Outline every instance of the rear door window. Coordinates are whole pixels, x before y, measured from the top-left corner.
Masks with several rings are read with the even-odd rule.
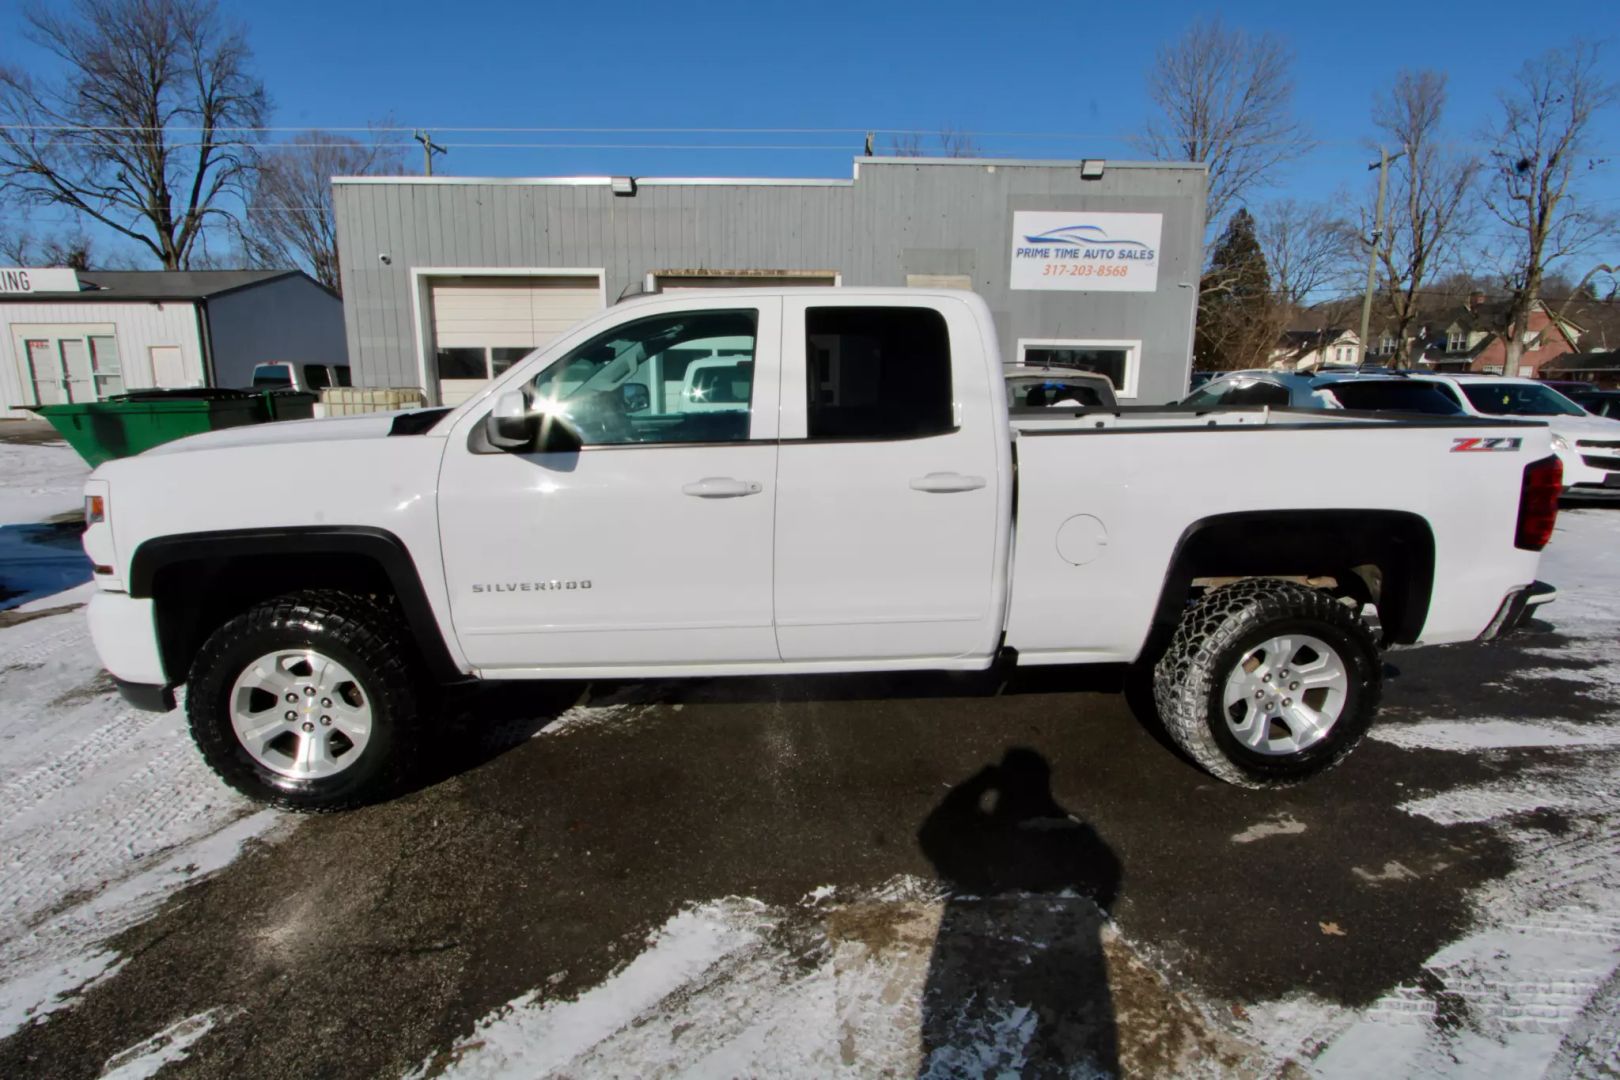
[[[810,440],[903,439],[943,434],[954,430],[950,348],[944,315],[934,309],[913,307],[813,307],[806,310],[807,434]]]

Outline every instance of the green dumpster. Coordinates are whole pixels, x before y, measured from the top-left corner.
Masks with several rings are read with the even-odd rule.
[[[219,388],[135,391],[99,402],[46,405],[35,408],[92,467],[113,459],[133,455],[161,444],[189,435],[264,422],[272,418],[309,417],[309,406],[288,402],[285,410],[273,407],[263,393]]]

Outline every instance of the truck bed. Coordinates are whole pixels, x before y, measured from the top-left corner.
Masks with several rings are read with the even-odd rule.
[[[1538,553],[1515,549],[1516,504],[1507,498],[1482,501],[1478,493],[1518,489],[1525,465],[1551,454],[1550,433],[1541,423],[1463,418],[1391,418],[1389,414],[1263,407],[1213,409],[1127,408],[1016,410],[1010,414],[1019,478],[1012,568],[1016,581],[1007,623],[1007,644],[1018,650],[1021,663],[1131,662],[1139,656],[1156,612],[1143,595],[1161,595],[1177,549],[1206,522],[1228,515],[1290,511],[1319,525],[1337,512],[1405,513],[1423,521],[1433,536],[1433,591],[1421,630],[1424,643],[1472,640],[1486,628],[1502,602],[1503,562],[1517,571],[1516,585],[1533,582]]]

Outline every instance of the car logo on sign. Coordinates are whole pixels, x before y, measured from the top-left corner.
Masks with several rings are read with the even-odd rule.
[[[1521,447],[1521,437],[1495,437],[1489,438],[1471,437],[1469,438],[1454,438],[1451,452],[1518,451]]]

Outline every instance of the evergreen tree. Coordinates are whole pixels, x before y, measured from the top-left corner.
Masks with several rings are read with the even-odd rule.
[[[1265,365],[1278,335],[1268,264],[1256,235],[1255,220],[1246,208],[1235,211],[1216,245],[1201,284],[1195,343],[1196,367],[1223,371]]]

